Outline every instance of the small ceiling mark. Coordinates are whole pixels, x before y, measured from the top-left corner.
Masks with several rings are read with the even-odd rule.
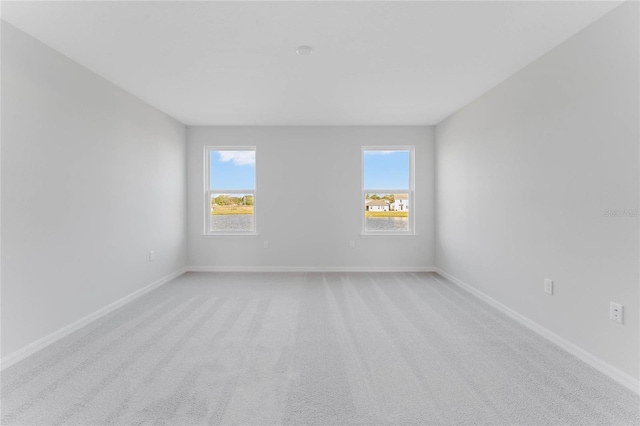
[[[300,56],[309,56],[313,53],[313,49],[311,47],[307,46],[301,46],[296,49],[296,53]]]

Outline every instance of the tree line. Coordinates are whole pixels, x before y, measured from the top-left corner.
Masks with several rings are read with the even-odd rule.
[[[230,205],[241,205],[254,206],[254,199],[253,195],[237,196],[232,196],[222,194],[212,198],[211,202],[212,206],[215,205],[225,206]]]
[[[382,197],[376,194],[370,195],[372,194],[365,194],[366,199],[380,200],[381,199],[387,200],[391,204],[395,202],[395,199],[394,194],[387,194]]]

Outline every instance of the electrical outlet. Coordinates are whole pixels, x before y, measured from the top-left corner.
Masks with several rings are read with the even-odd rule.
[[[355,248],[355,242],[354,240],[350,240],[349,243],[349,247],[351,248]]]
[[[546,279],[545,277],[544,282],[544,292],[548,294],[553,295],[553,281],[550,279]]]
[[[613,321],[618,323],[623,324],[624,308],[624,306],[613,302],[610,302],[610,319]]]
[[[263,247],[264,249],[268,249],[269,247],[269,245],[268,240],[264,240],[263,243]]]
[[[148,261],[150,262],[154,261],[155,257],[155,252],[153,251],[149,251]]]

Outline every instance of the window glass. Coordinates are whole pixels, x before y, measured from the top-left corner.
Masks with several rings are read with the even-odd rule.
[[[206,148],[208,181],[207,179],[205,218],[206,228],[204,233],[211,234],[246,233],[254,233],[256,229],[255,211],[256,197],[256,163],[255,148],[231,149]]]
[[[412,161],[413,149],[375,149],[363,148],[363,232],[375,234],[383,233],[413,233],[413,202]]]

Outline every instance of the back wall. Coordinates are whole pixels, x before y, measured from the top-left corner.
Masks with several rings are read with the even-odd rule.
[[[424,269],[434,265],[434,134],[433,127],[188,127],[188,261],[190,265],[211,269],[327,268],[346,269],[370,268],[391,269]],[[361,237],[360,233],[361,205],[361,146],[415,145],[415,172],[416,236]],[[203,237],[204,182],[203,155],[204,146],[248,146],[257,146],[257,236]],[[351,239],[356,243],[354,249],[349,246]],[[267,239],[269,249],[262,248]]]

